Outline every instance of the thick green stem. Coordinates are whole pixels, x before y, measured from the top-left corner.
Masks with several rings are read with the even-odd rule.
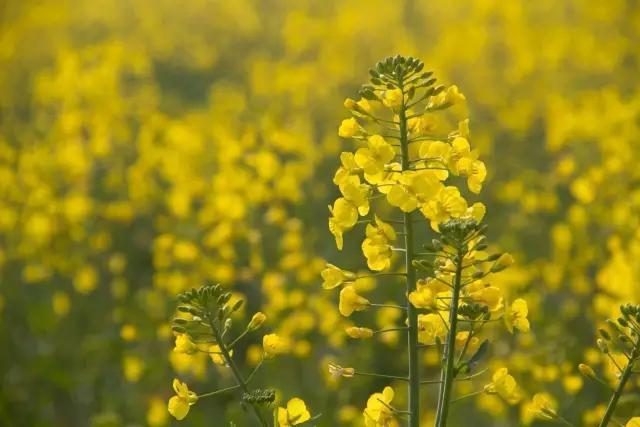
[[[408,401],[409,423],[409,427],[418,427],[420,418],[420,375],[418,357],[418,325],[417,318],[418,314],[416,308],[407,300],[406,307],[408,322],[408,331],[407,335],[408,345],[408,375],[409,381],[408,388],[409,396]],[[407,295],[416,289],[416,272],[412,262],[415,256],[412,212],[406,212],[404,216],[405,242],[405,253],[406,283]],[[410,165],[407,128],[406,108],[403,101],[399,114],[400,141],[402,160],[402,170],[410,170]]]
[[[209,319],[209,323],[214,334],[223,357],[228,366],[229,366],[236,381],[241,390],[245,393],[249,393],[246,381],[231,356],[227,347],[224,343],[220,333],[211,319]],[[252,403],[251,406],[256,416],[260,422],[261,426],[265,427],[269,427],[268,423],[264,418],[258,407]]]
[[[610,400],[608,406],[599,426],[600,427],[607,427],[615,411],[618,402],[623,393],[625,387],[632,374],[635,361],[640,355],[640,344],[636,344],[636,346],[629,362],[622,372],[619,383]]]
[[[458,309],[461,286],[462,268],[462,259],[463,255],[461,250],[458,250],[458,258],[456,261],[456,269],[449,316],[449,329],[445,345],[444,365],[441,376],[442,380],[438,402],[438,408],[436,418],[436,427],[445,427],[447,422],[448,413],[451,396],[452,386],[456,375],[454,363],[455,355],[455,342],[457,331],[458,313]]]

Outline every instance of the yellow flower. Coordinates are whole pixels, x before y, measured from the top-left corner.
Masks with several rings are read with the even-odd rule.
[[[372,107],[370,103],[367,99],[363,98],[362,98],[356,103],[357,105],[357,109],[367,113],[371,113]]]
[[[343,198],[339,198],[334,203],[333,207],[330,206],[329,209],[332,215],[329,221],[329,229],[334,236],[336,241],[337,248],[341,250],[343,246],[343,233],[353,227],[356,223],[358,219],[358,209],[351,203]]]
[[[393,206],[399,207],[403,212],[411,212],[424,203],[432,199],[440,192],[443,186],[436,171],[422,171],[420,172],[406,172],[401,175],[398,180],[398,184],[392,186],[387,194],[387,201]]]
[[[466,342],[468,341],[467,348],[467,354],[475,354],[476,350],[480,347],[480,339],[476,336],[469,337],[470,331],[461,331],[456,334],[456,348],[463,348]]]
[[[447,325],[441,317],[440,315],[433,313],[423,314],[418,315],[418,342],[422,344],[430,345],[435,343],[438,337],[441,341],[445,338],[448,329]]]
[[[475,302],[486,305],[490,311],[494,312],[501,309],[503,305],[502,302],[503,298],[502,291],[498,288],[494,286],[483,286],[479,289],[469,293],[469,297],[473,299]]]
[[[354,118],[343,119],[339,128],[338,133],[340,137],[348,138],[352,137],[359,131],[360,127],[356,119]]]
[[[198,397],[195,392],[189,390],[188,386],[184,383],[182,383],[177,379],[173,379],[173,388],[177,396],[172,396],[168,402],[168,412],[178,420],[184,419],[188,413],[191,405],[192,405],[197,401]]]
[[[371,135],[367,140],[367,147],[359,148],[355,154],[355,161],[358,166],[363,169],[366,174],[375,175],[383,172],[386,164],[391,162],[395,158],[396,153],[392,145],[386,142],[382,136],[378,135]]]
[[[458,172],[462,175],[467,175],[467,183],[469,190],[476,194],[481,193],[482,185],[486,178],[487,173],[485,164],[481,160],[476,160],[467,157],[460,159],[457,164]]]
[[[263,346],[264,354],[266,358],[272,358],[276,356],[288,353],[290,350],[290,344],[288,340],[279,336],[275,334],[268,334],[263,337]]]
[[[625,427],[640,427],[640,417],[636,417],[632,418],[626,423]]]
[[[527,318],[528,314],[528,306],[525,300],[521,299],[516,299],[512,304],[510,308],[506,310],[504,318],[506,323],[507,328],[512,334],[514,329],[516,329],[522,332],[529,332],[530,328],[530,324]]]
[[[350,98],[346,98],[343,104],[344,107],[350,110],[353,110],[356,106],[357,105],[355,101],[356,100],[354,100]]]
[[[197,351],[197,347],[195,343],[193,343],[189,336],[185,334],[180,334],[176,336],[175,342],[175,346],[173,351],[179,353],[192,354]]]
[[[267,317],[264,313],[260,312],[256,312],[252,317],[247,327],[248,330],[253,331],[259,329],[265,321],[266,321]]]
[[[328,364],[329,372],[334,378],[344,377],[347,378],[352,378],[355,374],[355,369],[351,367],[343,367],[335,363],[331,362]]]
[[[435,296],[432,290],[426,285],[420,282],[419,282],[415,291],[413,291],[409,294],[408,298],[412,305],[417,308],[432,308],[435,304]]]
[[[353,204],[358,210],[359,214],[363,216],[368,214],[370,206],[368,196],[369,198],[370,187],[366,184],[361,184],[359,176],[354,175],[343,179],[339,186],[340,191],[346,200]]]
[[[455,85],[451,85],[453,86],[448,87],[446,93],[445,102],[452,105],[462,102],[466,100],[466,97],[460,92],[458,87]]]
[[[419,150],[419,154],[420,158],[438,162],[438,164],[447,165],[449,161],[450,155],[452,150],[450,145],[444,142],[440,141],[433,141],[429,140],[423,142],[420,146]]]
[[[400,107],[403,103],[403,94],[402,90],[398,89],[394,89],[390,90],[387,90],[383,93],[382,102],[385,106],[391,108],[395,108]]]
[[[226,361],[223,355],[219,346],[220,345],[214,344],[209,347],[209,354],[212,361],[216,364],[221,366],[225,366],[226,365]],[[233,350],[229,350],[229,355],[232,356],[233,354]]]
[[[345,329],[345,330],[348,336],[354,339],[365,339],[369,338],[373,336],[373,330],[369,328],[361,327],[349,327]]]
[[[341,161],[341,165],[336,172],[333,179],[334,184],[339,185],[345,180],[352,175],[356,173],[359,168],[355,161],[354,153],[348,152],[342,152],[340,156]]]
[[[321,271],[321,276],[323,280],[322,288],[327,289],[332,289],[337,287],[344,283],[353,281],[357,276],[352,272],[340,269],[340,268],[332,264],[327,264],[325,269]]]
[[[448,166],[451,171],[456,175],[460,175],[460,162],[464,160],[474,160],[471,156],[471,152],[470,145],[467,139],[462,137],[456,137],[453,141],[451,145],[451,149],[449,153]]]
[[[507,268],[513,264],[514,260],[512,256],[508,253],[503,253],[493,265],[491,269],[492,272],[498,272],[503,270]]]
[[[508,374],[508,368],[500,368],[493,374],[492,381],[493,382],[484,387],[486,392],[492,394],[497,394],[510,404],[516,404],[520,399],[520,394],[517,388],[517,384],[514,378]]]
[[[367,299],[357,294],[357,293],[354,287],[350,285],[343,287],[340,293],[339,304],[339,310],[342,315],[346,317],[350,316],[354,311],[360,311],[365,310],[369,307],[370,303]]]
[[[530,417],[534,418],[538,418],[548,420],[553,419],[557,417],[556,410],[557,405],[555,401],[549,394],[545,393],[536,393],[533,397],[531,402],[527,405],[526,412]]]
[[[375,393],[370,396],[367,402],[367,405],[363,413],[365,424],[366,427],[398,427],[399,425],[390,406],[391,402],[394,397],[394,390],[388,386],[380,393]]]
[[[455,187],[451,186],[447,186],[442,189],[433,200],[427,202],[421,207],[421,211],[431,222],[431,227],[437,232],[439,224],[451,218],[456,218],[466,214],[467,208],[467,202],[460,194],[459,190]]]
[[[375,225],[371,224],[367,224],[366,231],[366,237],[361,246],[363,253],[367,260],[368,267],[372,270],[376,271],[380,271],[390,268],[392,253],[390,242],[395,241],[396,237],[395,231],[391,225],[384,222],[375,216]]]
[[[309,420],[311,416],[306,406],[305,402],[301,399],[296,397],[288,401],[286,408],[282,407],[278,407],[278,423],[280,427],[286,427],[301,424]]]
[[[443,108],[451,106],[466,100],[465,96],[461,93],[456,85],[452,85],[446,90],[431,98],[428,107],[432,109]]]

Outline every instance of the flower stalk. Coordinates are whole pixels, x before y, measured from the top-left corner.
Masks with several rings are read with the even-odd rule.
[[[444,355],[443,359],[444,365],[442,372],[442,380],[439,393],[437,414],[436,415],[436,427],[442,427],[446,426],[451,395],[452,386],[457,373],[454,365],[455,353],[455,343],[457,330],[459,299],[460,298],[463,258],[462,248],[459,245],[457,249],[458,253],[456,260],[456,270],[452,292],[452,296],[449,314],[449,328],[444,348]]]
[[[418,314],[416,309],[407,299],[406,306],[408,325],[407,337],[408,353],[408,376],[409,380],[408,391],[409,427],[419,427],[420,397],[420,375],[418,359],[418,323],[417,318]],[[404,212],[405,250],[406,288],[408,294],[416,290],[416,271],[412,263],[415,256],[413,221],[413,212]],[[403,81],[399,80],[399,88],[402,92],[403,101],[399,113],[400,140],[403,171],[410,169],[409,146],[407,127],[407,119]]]
[[[239,388],[245,393],[250,393],[247,383],[232,357],[222,337],[212,318],[208,318],[209,324],[219,345],[221,354],[225,362],[229,367]],[[249,403],[256,417],[259,421],[261,426],[266,427],[270,427],[255,403],[251,402]]]

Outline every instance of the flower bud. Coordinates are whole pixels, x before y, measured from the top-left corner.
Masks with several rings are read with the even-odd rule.
[[[508,253],[503,253],[497,260],[493,266],[492,265],[491,271],[495,273],[503,270],[510,266],[514,263],[513,257]]]
[[[356,103],[353,99],[349,98],[346,98],[343,105],[344,105],[344,107],[350,110],[351,110],[355,109],[357,104]]]
[[[596,375],[594,371],[589,365],[582,363],[578,365],[578,369],[580,373],[586,377],[591,378],[596,378]]]
[[[373,336],[373,330],[369,329],[370,328],[358,327],[350,327],[345,329],[346,332],[351,338],[356,339],[364,339],[369,338]]]
[[[266,320],[266,316],[263,312],[258,312],[253,315],[253,316],[248,325],[247,328],[249,331],[253,331],[259,329]]]

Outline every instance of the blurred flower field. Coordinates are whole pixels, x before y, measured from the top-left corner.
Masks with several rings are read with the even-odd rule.
[[[235,325],[252,325],[232,353],[240,371],[256,373],[251,380],[274,389],[279,425],[294,425],[301,414],[317,426],[362,426],[374,411],[381,427],[399,425],[389,407],[410,404],[406,385],[388,378],[355,375],[350,371],[399,373],[406,369],[406,341],[400,329],[361,340],[367,332],[405,324],[393,301],[406,292],[396,281],[365,273],[365,266],[374,271],[400,271],[405,262],[402,251],[386,251],[391,234],[381,220],[351,231],[335,200],[345,197],[355,204],[355,218],[366,215],[370,205],[338,175],[355,162],[370,176],[386,171],[385,144],[357,139],[360,130],[346,118],[371,111],[359,101],[358,89],[372,77],[367,71],[381,59],[398,54],[420,58],[445,86],[456,116],[449,134],[472,142],[459,150],[468,162],[448,166],[468,204],[456,214],[422,209],[428,219],[413,226],[426,242],[450,216],[482,220],[491,253],[512,253],[514,264],[491,279],[512,331],[491,327],[485,333],[491,341],[485,375],[457,384],[456,393],[474,395],[453,405],[448,426],[498,426],[547,425],[531,408],[548,406],[572,426],[598,426],[619,376],[620,354],[595,344],[607,318],[618,319],[622,303],[640,304],[640,4],[633,0],[443,1],[159,0],[7,0],[0,4],[0,347],[0,425],[17,426],[259,426],[233,392],[189,403],[189,390],[201,394],[230,386],[234,378],[220,353],[196,351],[172,327],[178,295],[202,285],[219,283],[230,307],[243,300],[237,312],[223,314]],[[640,375],[630,377],[611,425],[624,425],[640,415]],[[433,426],[438,388],[421,387],[421,425]],[[437,378],[440,360],[437,348],[427,348],[417,361],[428,378]],[[180,423],[167,411],[174,394],[184,403],[189,414]],[[389,91],[381,104],[395,112],[405,98]],[[368,146],[370,157],[346,161],[340,154]],[[379,192],[403,212],[410,197]],[[347,316],[366,307],[360,295],[380,303],[379,309]],[[417,340],[438,346],[446,328]],[[354,283],[337,292],[322,289],[341,286],[345,273]],[[418,308],[423,288],[405,296]],[[517,381],[517,390],[504,386],[507,377]]]

